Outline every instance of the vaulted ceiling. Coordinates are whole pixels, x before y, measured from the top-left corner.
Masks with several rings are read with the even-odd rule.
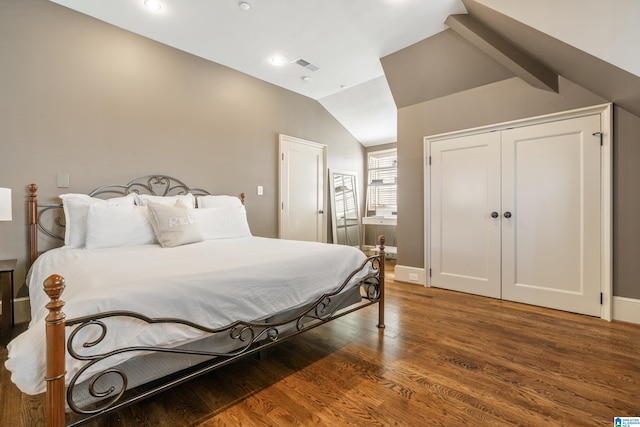
[[[142,0],[50,0],[114,25],[221,64],[317,100],[365,146],[396,141],[396,109],[516,76],[540,85],[538,68],[545,70],[543,75],[560,75],[617,104],[640,116],[640,28],[640,3],[636,0],[618,0],[611,2],[596,0],[351,0],[221,0],[209,1],[160,0],[161,11],[154,14],[144,7]],[[278,54],[283,63],[277,68],[270,60]]]
[[[455,28],[452,22],[451,28],[381,59],[386,76],[398,108],[437,98],[516,76],[527,79],[483,51],[483,46],[468,39]],[[640,76],[632,73],[549,35],[487,6],[480,0],[463,0],[468,13],[464,21],[472,22],[471,29],[479,29],[478,34],[488,33],[499,38],[499,42],[507,43],[521,55],[527,56],[534,66],[540,66],[579,85],[604,98],[614,102],[636,115],[640,116]],[[621,37],[615,42],[627,44],[627,54],[636,59],[640,54],[638,46]],[[640,18],[640,3],[630,8],[626,12]],[[640,66],[628,61],[625,65],[632,70],[636,66],[640,75]],[[495,39],[487,38],[494,46],[499,45]],[[486,3],[499,2],[498,0],[485,0]]]

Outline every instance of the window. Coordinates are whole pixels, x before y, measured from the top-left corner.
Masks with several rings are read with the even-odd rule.
[[[370,152],[368,155],[368,175],[367,198],[367,216],[377,215],[378,216],[389,216],[397,214],[397,149]]]

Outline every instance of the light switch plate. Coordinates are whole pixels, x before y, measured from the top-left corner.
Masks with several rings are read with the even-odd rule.
[[[57,173],[56,177],[57,183],[57,187],[60,188],[68,188],[69,186],[70,181],[70,177],[68,173]]]
[[[261,196],[261,195],[265,194],[263,192],[263,186],[259,185],[258,187],[257,185],[257,195]]]

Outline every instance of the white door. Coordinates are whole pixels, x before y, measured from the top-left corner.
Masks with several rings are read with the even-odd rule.
[[[600,133],[600,114],[431,142],[431,228],[431,283],[435,286],[596,316],[600,316],[601,269],[601,160]]]
[[[280,134],[280,195],[279,237],[284,239],[326,242],[326,228],[324,212],[325,192],[325,179],[327,175],[326,162],[326,146],[309,141]]]
[[[601,268],[600,261],[601,237],[600,138],[592,134],[600,132],[600,115],[595,115],[502,131],[502,236],[503,269],[502,294],[505,299],[595,316],[600,316]]]
[[[500,218],[492,218],[491,213],[500,211],[500,134],[495,132],[435,142],[431,143],[431,252],[431,278],[433,286],[498,298],[501,296],[500,249]]]

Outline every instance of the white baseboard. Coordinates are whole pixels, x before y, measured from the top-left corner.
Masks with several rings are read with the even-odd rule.
[[[14,316],[16,324],[28,322],[30,321],[30,301],[28,297],[15,298],[13,307],[14,309]],[[0,301],[0,311],[1,313],[2,304]]]
[[[614,296],[613,299],[613,320],[623,321],[638,324],[640,324],[640,299],[636,299]]]
[[[395,281],[397,281],[415,284],[426,285],[426,276],[425,269],[399,265],[395,265]]]

